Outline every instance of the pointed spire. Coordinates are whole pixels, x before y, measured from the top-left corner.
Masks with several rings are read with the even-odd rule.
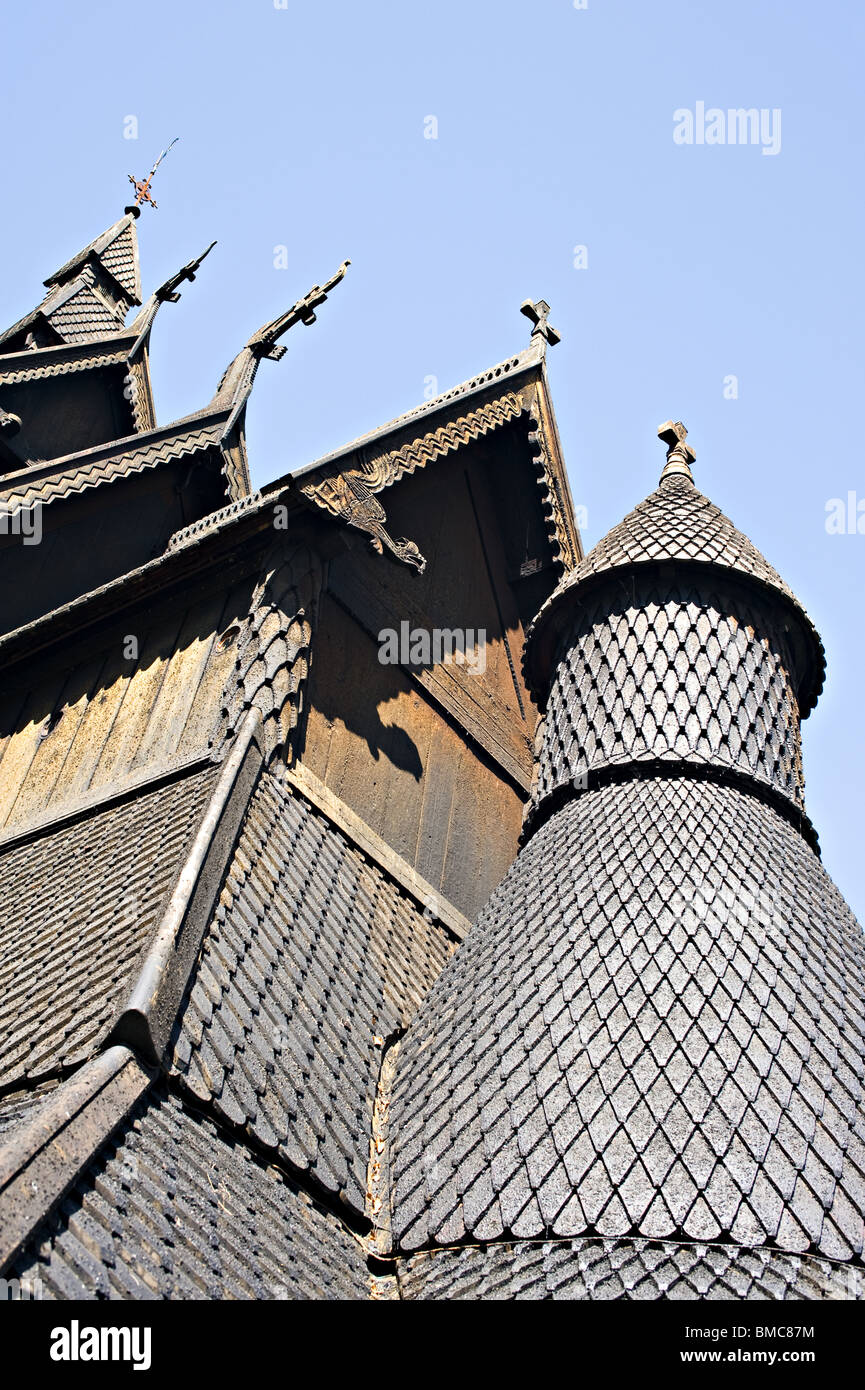
[[[137,237],[133,217],[124,216],[83,248],[44,281],[48,293],[34,309],[0,335],[0,353],[104,339],[123,331],[126,315],[132,307],[141,304],[141,292]]]
[[[137,235],[133,217],[127,214],[114,223],[104,232],[86,245],[43,282],[50,291],[66,286],[77,279],[89,265],[111,277],[118,293],[132,304],[141,303],[141,290]]]
[[[671,1280],[636,1269],[650,1241],[665,1241],[669,1270],[708,1269],[690,1293],[721,1295],[737,1259],[743,1272],[793,1252],[859,1262],[865,1189],[855,1137],[865,1123],[861,1077],[863,1038],[862,983],[865,967],[862,932],[814,854],[817,839],[804,813],[799,724],[819,658],[803,618],[746,539],[683,477],[692,459],[680,421],[660,429],[669,449],[667,478],[561,585],[545,613],[568,611],[545,660],[552,687],[536,740],[532,799],[520,853],[405,1031],[388,1106],[389,1248],[406,1257],[423,1250],[431,1290],[485,1287],[525,1291],[529,1261],[542,1296],[670,1296]],[[779,1038],[796,1042],[784,1106],[774,1101]],[[837,1158],[830,1185],[813,1182],[827,1144]],[[849,1050],[837,1072],[824,1062],[839,1038]],[[603,1287],[595,1277],[602,1258],[620,1272]],[[723,1276],[709,1272],[712,1249],[731,1260]]]
[[[557,646],[577,602],[585,597],[586,587],[611,571],[665,563],[707,565],[732,572],[777,595],[789,607],[803,652],[798,697],[802,718],[813,706],[822,687],[826,659],[815,627],[788,585],[752,542],[736,528],[731,520],[694,485],[690,469],[696,453],[686,442],[687,430],[681,421],[667,421],[658,428],[658,435],[667,446],[667,459],[659,485],[601,539],[576,567],[566,574],[531,624],[527,637],[524,666],[529,686],[542,704],[546,699]]]
[[[675,422],[668,420],[659,427],[657,432],[660,439],[667,444],[667,461],[660,478],[661,483],[669,476],[683,476],[693,483],[690,465],[696,460],[696,454],[692,447],[685,442],[688,431],[681,421]]]

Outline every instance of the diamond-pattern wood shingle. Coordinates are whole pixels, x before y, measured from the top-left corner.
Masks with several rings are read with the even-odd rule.
[[[46,315],[51,325],[60,335],[64,342],[76,344],[119,332],[123,325],[123,317],[113,314],[109,308],[86,284],[82,284],[80,291],[69,298],[60,306]]]
[[[400,1293],[403,1299],[446,1300],[655,1300],[690,1301],[700,1299],[786,1301],[790,1300],[861,1299],[865,1294],[865,1282],[860,1271],[826,1260],[794,1256],[775,1250],[716,1245],[680,1245],[642,1240],[580,1240],[556,1242],[500,1244],[412,1256],[399,1270]]]
[[[171,1062],[189,1092],[300,1170],[308,1170],[324,1191],[339,1196],[361,1215],[365,1210],[372,1112],[385,1040],[405,1027],[453,949],[448,939],[378,867],[366,861],[345,836],[278,777],[264,776],[253,799],[182,1010]]]
[[[138,257],[134,222],[131,221],[125,225],[121,225],[121,229],[100,254],[101,262],[122,288],[133,303],[139,303],[141,295],[141,290],[138,266]]]
[[[801,808],[804,792],[793,656],[785,627],[761,594],[747,596],[723,586],[723,578],[702,587],[686,577],[664,581],[637,574],[624,593],[596,588],[580,606],[573,626],[564,640],[549,699],[531,803],[537,805],[558,786],[602,768],[661,759],[736,770],[776,789]]]
[[[682,475],[674,475],[667,478],[603,538],[562,582],[561,589],[581,585],[589,576],[608,570],[650,561],[689,560],[712,563],[762,581],[797,602],[791,590],[747,536],[740,532],[723,512]]]
[[[155,928],[198,823],[218,768],[207,767],[165,785],[143,790],[133,799],[97,808],[68,823],[0,849],[0,1083],[5,1088],[69,1067],[89,1056],[106,1033],[139,954]]]
[[[403,1297],[845,1297],[820,1292],[814,1270],[861,1266],[865,1233],[865,946],[861,930],[819,861],[804,814],[799,718],[822,680],[822,647],[794,596],[746,538],[681,475],[667,475],[659,488],[603,540],[548,601],[528,635],[527,670],[552,684],[536,747],[536,774],[524,848],[416,1016],[401,1046],[390,1110],[389,1159],[394,1247],[409,1256],[400,1274]]]
[[[865,952],[859,928],[813,851],[781,816],[746,792],[688,779],[651,778],[603,788],[571,800],[537,830],[422,1007],[403,1043],[391,1111],[394,1233],[402,1250],[474,1240],[602,1235],[764,1244],[841,1259],[862,1255],[865,1200]]]
[[[672,474],[605,536],[574,569],[570,571],[540,610],[527,636],[526,671],[530,684],[545,695],[554,642],[550,635],[556,628],[560,611],[578,589],[582,595],[591,582],[645,565],[660,566],[675,564],[681,575],[686,567],[705,565],[728,571],[729,578],[750,581],[751,590],[767,589],[783,611],[792,612],[808,651],[806,669],[801,672],[797,693],[803,717],[810,711],[820,694],[825,670],[825,657],[820,639],[809,617],[785,582],[748,538],[685,476]]]
[[[204,1119],[191,1112],[159,1086],[139,1103],[129,1121],[103,1148],[18,1258],[11,1277],[40,1282],[46,1299],[356,1299],[370,1296],[366,1260],[359,1241],[341,1222],[286,1179]]]
[[[134,218],[125,216],[73,257],[45,281],[47,292],[41,304],[0,334],[0,350],[21,350],[25,332],[40,332],[40,323],[47,322],[64,343],[74,344],[115,336],[122,331],[129,308],[142,302],[137,242]]]

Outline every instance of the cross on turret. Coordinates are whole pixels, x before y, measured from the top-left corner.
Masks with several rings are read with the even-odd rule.
[[[533,322],[531,338],[540,337],[551,345],[557,345],[560,341],[560,335],[548,322],[550,307],[548,303],[542,299],[536,302],[527,299],[521,306],[521,312]]]
[[[676,422],[669,420],[658,427],[658,436],[667,446],[667,461],[661,475],[661,479],[677,474],[682,475],[693,481],[689,466],[696,460],[696,454],[693,448],[685,442],[688,432],[682,421]]]

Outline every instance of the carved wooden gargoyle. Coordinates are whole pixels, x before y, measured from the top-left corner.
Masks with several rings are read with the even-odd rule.
[[[405,538],[395,539],[390,536],[385,525],[387,519],[385,509],[366,483],[361,472],[348,471],[315,485],[314,489],[301,489],[310,499],[347,524],[367,532],[377,553],[382,554],[384,546],[398,559],[423,573],[426,567],[426,560],[414,542]]]

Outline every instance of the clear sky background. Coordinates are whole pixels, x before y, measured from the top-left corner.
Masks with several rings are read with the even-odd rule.
[[[520,301],[545,296],[564,341],[549,356],[553,394],[575,501],[588,510],[587,548],[655,485],[664,458],[655,427],[669,415],[689,425],[697,483],[756,542],[809,608],[828,649],[828,687],[804,728],[807,801],[830,873],[865,922],[862,845],[865,534],[827,535],[826,501],[865,493],[860,408],[863,367],[863,74],[865,7],[852,0],[587,0],[436,0],[432,3],[207,0],[6,4],[2,7],[4,215],[0,221],[0,320],[5,327],[38,301],[42,279],[121,214],[130,192],[125,175],[145,176],[162,146],[181,136],[153,185],[159,210],[144,209],[139,225],[145,294],[215,237],[219,244],[179,304],[162,308],[153,337],[153,374],[161,423],[205,405],[227,363],[250,333],[351,257],[352,267],[313,327],[292,330],[283,362],[262,364],[247,418],[254,483],[302,465],[422,401],[429,376],[444,390],[507,356],[529,339]],[[773,157],[757,146],[674,144],[674,110],[705,106],[781,109],[781,151]],[[738,399],[724,399],[724,380],[738,378]],[[438,120],[438,139],[423,138],[427,116]],[[574,268],[574,247],[586,246],[586,268]],[[273,267],[278,246],[287,248],[287,270]]]

